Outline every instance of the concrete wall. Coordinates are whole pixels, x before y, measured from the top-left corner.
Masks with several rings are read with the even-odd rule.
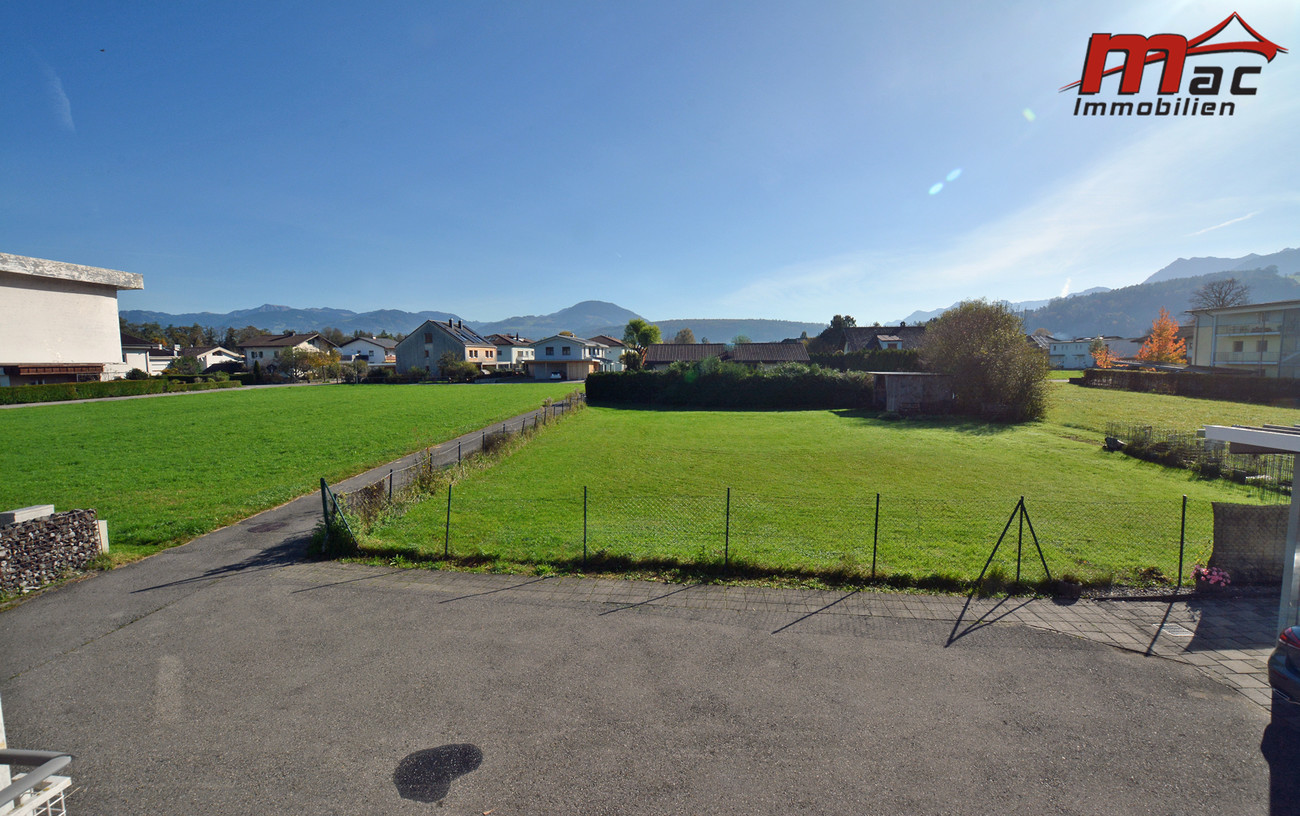
[[[117,290],[114,286],[78,281],[16,274],[0,271],[0,363],[105,363],[122,361],[118,316]]]
[[[1208,565],[1227,571],[1233,584],[1280,584],[1282,579],[1283,557],[1287,529],[1289,506],[1285,504],[1258,506],[1213,502],[1214,519],[1213,550]]]
[[[24,521],[0,528],[0,593],[13,594],[35,590],[72,570],[81,569],[101,552],[101,538],[95,510],[74,510],[29,521]]]

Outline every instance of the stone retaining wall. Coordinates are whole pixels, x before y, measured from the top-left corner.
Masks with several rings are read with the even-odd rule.
[[[101,538],[95,510],[73,510],[0,528],[0,593],[9,594],[25,593],[40,588],[72,570],[83,568],[101,552]]]
[[[1281,584],[1289,508],[1287,504],[1258,506],[1213,502],[1214,517],[1213,550],[1208,566],[1226,570],[1234,584]]]

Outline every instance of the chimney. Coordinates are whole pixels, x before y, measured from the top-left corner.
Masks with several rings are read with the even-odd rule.
[[[458,329],[463,328],[463,323],[459,320],[457,320],[457,324],[456,326]]]

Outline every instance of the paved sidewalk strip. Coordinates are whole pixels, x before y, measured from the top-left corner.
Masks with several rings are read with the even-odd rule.
[[[323,584],[341,575],[449,595],[441,603],[459,602],[483,595],[510,596],[525,603],[597,604],[606,607],[599,614],[653,610],[696,610],[764,613],[774,619],[787,618],[773,633],[792,633],[820,617],[879,618],[954,623],[952,640],[984,626],[1014,624],[1080,638],[1136,653],[1185,663],[1266,708],[1271,704],[1265,664],[1273,648],[1272,617],[1276,601],[1270,592],[1262,591],[1225,598],[1203,598],[1190,594],[1177,600],[1119,599],[1083,599],[1068,603],[1049,598],[976,598],[846,590],[804,590],[741,586],[677,585],[643,581],[559,576],[496,575],[411,569],[399,570],[327,563],[303,564],[293,568],[302,578]]]

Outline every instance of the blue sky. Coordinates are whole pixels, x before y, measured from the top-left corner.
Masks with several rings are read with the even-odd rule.
[[[143,273],[145,290],[121,294],[121,308],[223,312],[270,302],[302,307],[438,309],[481,320],[547,313],[587,299],[609,300],[655,319],[721,317],[825,321],[838,312],[881,322],[970,297],[1019,300],[1135,283],[1178,257],[1267,253],[1300,245],[1300,3],[1181,3],[559,2],[74,2],[11,0],[0,8],[6,42],[0,65],[0,251]],[[1291,51],[1266,64],[1258,57],[1227,58],[1265,66],[1232,118],[1087,118],[1071,116],[1076,94],[1057,90],[1078,78],[1092,32],[1198,35],[1235,11],[1262,35]]]

